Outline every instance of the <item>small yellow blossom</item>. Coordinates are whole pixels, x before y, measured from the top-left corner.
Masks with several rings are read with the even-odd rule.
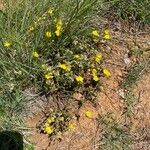
[[[49,126],[48,126],[44,128],[44,133],[51,134],[52,134],[54,130],[53,127]]]
[[[56,21],[56,31],[55,32],[56,36],[60,37],[59,36],[61,35],[62,31],[62,21],[63,20],[59,19],[54,20]]]
[[[37,51],[33,51],[32,54],[33,57],[38,58],[39,56],[38,52]]]
[[[50,125],[52,122],[54,122],[54,119],[52,118],[48,118],[47,121]]]
[[[96,69],[92,69],[92,74],[95,75],[97,74],[97,70]]]
[[[85,116],[88,118],[91,118],[92,116],[92,112],[88,110],[85,112]]]
[[[75,127],[75,125],[73,123],[69,122],[67,126],[68,129],[74,129]]]
[[[99,82],[99,79],[97,75],[94,75],[93,78],[93,80],[97,82],[98,80]]]
[[[104,30],[104,39],[106,40],[110,40],[111,38],[110,33],[108,29]]]
[[[9,48],[12,44],[11,43],[6,41],[4,44],[5,47]]]
[[[48,80],[53,78],[53,74],[50,72],[49,72],[43,76],[46,78],[44,79]]]
[[[81,58],[80,55],[74,55],[75,60],[76,59],[80,59]]]
[[[110,77],[111,75],[110,71],[106,69],[103,69],[103,72],[106,77]]]
[[[35,31],[33,30],[36,29],[32,26],[31,26],[28,31],[29,32]]]
[[[104,37],[105,40],[110,40],[111,38],[112,37],[108,34],[104,35]]]
[[[52,36],[51,32],[49,31],[48,30],[45,34],[46,37],[49,38]]]
[[[47,12],[50,16],[53,12],[53,11],[50,7]]]
[[[92,30],[92,34],[95,39],[95,37],[98,38],[100,36],[98,30],[94,30],[93,32]]]
[[[83,79],[84,80],[82,76],[76,76],[76,81],[82,83],[83,83]]]
[[[61,30],[56,30],[55,33],[58,37],[61,35]]]
[[[58,66],[62,69],[66,70],[67,66],[66,64],[61,64]]]
[[[96,53],[95,60],[96,62],[100,62],[101,58],[102,60],[102,55],[103,54],[99,53],[97,55]]]
[[[71,66],[68,64],[60,64],[59,67],[64,70],[66,71],[70,71],[71,70]]]

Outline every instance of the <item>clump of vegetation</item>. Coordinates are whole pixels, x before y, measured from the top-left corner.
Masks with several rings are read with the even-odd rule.
[[[129,127],[125,126],[121,124],[110,114],[106,114],[106,115],[99,116],[98,120],[99,126],[102,129],[100,135],[101,133],[100,140],[100,145],[99,149],[106,150],[130,150],[131,148],[132,141],[133,141],[131,137]]]
[[[54,136],[59,137],[61,136],[63,132],[68,131],[66,130],[74,129],[75,127],[74,123],[72,121],[72,116],[69,112],[68,110],[64,110],[60,111],[58,110],[54,111],[53,109],[50,109],[50,111],[46,116],[45,120],[43,120],[43,121],[38,127],[42,133],[49,135],[49,138],[54,138]]]
[[[131,88],[135,82],[139,79],[141,73],[144,68],[144,65],[142,63],[138,64],[140,63],[135,63],[130,69],[127,76],[125,78],[122,84],[122,87],[128,89],[126,88]]]
[[[11,1],[12,0],[4,1],[5,9],[0,12],[0,28],[1,32],[0,51],[1,60],[0,61],[0,93],[1,97],[9,95],[13,95],[13,100],[8,101],[5,99],[1,101],[0,106],[3,112],[7,113],[10,109],[9,108],[15,108],[18,112],[22,110],[24,106],[21,102],[25,100],[25,97],[18,102],[17,97],[20,97],[27,88],[32,87],[36,88],[40,94],[44,94],[48,97],[50,94],[57,102],[57,98],[61,99],[65,103],[72,97],[75,92],[79,92],[89,99],[91,99],[91,95],[98,90],[101,84],[101,76],[110,77],[111,75],[110,71],[102,67],[102,63],[105,58],[105,52],[99,48],[99,44],[103,43],[107,44],[111,38],[110,30],[107,28],[103,29],[99,29],[97,25],[93,21],[93,17],[97,15],[97,8],[98,0],[87,0],[79,1],[74,0],[70,1],[66,0],[62,1],[47,1],[42,2],[38,0],[34,2],[17,0],[14,6]],[[8,110],[6,107],[2,107],[6,104],[9,104]],[[19,95],[15,97],[17,90]]]
[[[136,62],[129,68],[127,76],[126,76],[121,84],[121,87],[129,90],[129,89],[133,88],[132,87],[136,82],[137,81],[138,81],[141,76],[142,74],[143,76],[143,72],[144,72],[148,69],[150,65],[150,61],[149,58],[146,58],[144,61],[143,57],[140,61]]]
[[[4,73],[0,75],[6,77],[2,79],[1,89],[2,91],[6,89],[12,91],[17,88],[24,88],[33,83],[43,91],[52,93],[57,91],[72,90],[76,87],[83,87],[89,85],[98,83],[103,73],[110,77],[109,70],[98,67],[101,63],[103,55],[96,45],[91,43],[94,41],[98,42],[102,39],[106,40],[110,40],[110,35],[109,30],[104,30],[104,37],[100,37],[100,31],[96,29],[98,27],[93,27],[92,22],[89,15],[94,5],[95,6],[97,1],[92,1],[86,0],[82,2],[77,1],[75,2],[68,2],[67,0],[62,2],[50,2],[52,3],[45,2],[40,9],[41,2],[37,3],[34,8],[30,8],[32,4],[29,1],[27,4],[19,1],[15,6],[8,6],[8,9],[5,9],[1,15],[1,27],[2,31],[1,44],[1,64],[1,72]],[[26,11],[20,12],[23,7],[26,7]],[[35,11],[35,14],[31,13]],[[21,20],[21,23],[18,21]]]

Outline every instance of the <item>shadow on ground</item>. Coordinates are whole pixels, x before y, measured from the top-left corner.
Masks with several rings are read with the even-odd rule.
[[[2,131],[4,132],[0,132],[0,150],[23,150],[23,138],[21,134],[17,132],[11,131]]]

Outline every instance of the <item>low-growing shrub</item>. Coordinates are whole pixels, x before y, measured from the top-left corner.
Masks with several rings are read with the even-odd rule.
[[[30,2],[18,1],[14,7],[9,2],[1,16],[1,28],[2,32],[1,37],[1,65],[2,79],[1,90],[12,90],[16,88],[24,88],[31,83],[36,85],[41,90],[50,94],[58,92],[73,91],[82,87],[88,87],[92,86],[94,87],[98,84],[103,73],[107,76],[110,74],[108,70],[104,71],[100,64],[102,60],[103,54],[93,41],[97,42],[101,40],[109,40],[110,38],[109,30],[105,30],[104,37],[100,35],[99,31],[93,25],[91,18],[95,13],[92,8],[96,6],[98,1],[85,0],[83,1],[70,1],[66,0],[64,1],[50,2],[46,1],[42,3],[38,1],[34,5]]]
[[[110,77],[111,73],[107,69],[102,67],[102,63],[105,58],[105,52],[100,49],[100,44],[106,44],[111,38],[110,32],[108,28],[103,29],[99,29],[95,22],[100,0],[65,0],[63,1],[59,0],[53,1],[46,0],[42,1],[38,0],[34,1],[26,0],[27,1],[19,0],[15,1],[15,5],[13,5],[13,1],[7,0],[4,3],[4,8],[0,13],[0,29],[1,33],[0,50],[0,94],[2,98],[4,94],[7,98],[8,92],[11,95],[15,95],[17,90],[21,93],[30,87],[34,87],[41,94],[50,95],[56,98],[56,102],[58,97],[65,102],[74,96],[72,95],[77,92],[81,93],[86,99],[91,100],[102,83],[100,78],[104,76]],[[20,107],[21,102],[18,104],[16,97],[14,96],[14,101],[9,101],[9,108],[12,105]],[[3,108],[3,105],[7,104],[6,99],[6,101],[2,101],[0,107]],[[61,122],[58,122],[58,127]],[[63,127],[62,130],[66,130]]]

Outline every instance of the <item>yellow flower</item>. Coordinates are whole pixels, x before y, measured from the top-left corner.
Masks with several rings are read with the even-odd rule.
[[[88,110],[85,112],[85,116],[88,118],[91,118],[92,116],[92,112]]]
[[[32,56],[38,58],[39,56],[39,55],[37,51],[33,51],[32,54]]]
[[[60,64],[59,67],[64,70],[66,71],[70,71],[71,70],[71,66],[68,64]]]
[[[6,41],[4,44],[4,48],[5,47],[9,48],[12,44],[11,43]]]
[[[76,76],[76,81],[82,83],[83,83],[83,79],[84,80],[82,76]]]
[[[29,28],[28,32],[30,32],[34,31],[35,28],[33,26]]]
[[[50,7],[47,12],[50,16],[53,12],[53,11]]]
[[[103,72],[106,77],[110,77],[111,75],[110,71],[106,69],[103,69]]]
[[[97,74],[97,70],[96,69],[92,69],[92,74],[95,75]]]
[[[93,78],[93,80],[97,82],[99,79],[97,75],[94,75]]]
[[[44,79],[48,80],[53,78],[53,74],[50,72],[49,72],[43,76],[46,78]]]
[[[75,127],[75,125],[73,123],[69,122],[67,126],[68,129],[74,129]]]
[[[44,133],[50,134],[53,133],[54,130],[53,127],[49,126],[46,126],[44,129]]]
[[[59,36],[61,35],[62,31],[62,21],[63,20],[59,19],[54,20],[56,21],[56,31],[55,32],[56,36],[60,37]]]
[[[48,30],[45,34],[46,37],[49,38],[52,36],[51,32],[49,31]]]
[[[80,55],[74,55],[75,60],[76,59],[80,59],[81,58]]]
[[[56,30],[55,33],[58,37],[61,35],[61,30]]]
[[[104,37],[105,40],[110,40],[111,38],[112,37],[108,34],[104,35]]]
[[[52,118],[48,118],[47,121],[49,124],[55,121],[54,120],[53,118]]]
[[[98,38],[100,36],[98,30],[96,30],[92,31],[93,38],[94,37]]]
[[[103,54],[99,53],[97,55],[96,53],[95,60],[96,62],[100,62],[101,58],[102,60],[102,55]]]
[[[110,40],[111,38],[110,33],[108,29],[104,30],[104,39],[106,40]]]

